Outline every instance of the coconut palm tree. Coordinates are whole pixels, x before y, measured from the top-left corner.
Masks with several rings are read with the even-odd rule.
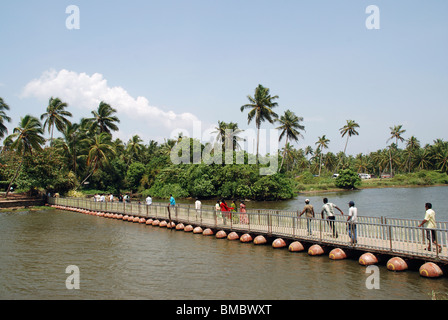
[[[404,137],[403,139],[402,134],[406,132],[406,130],[402,129],[402,125],[395,125],[394,127],[390,127],[391,133],[390,131],[391,137],[386,141],[388,142],[393,139],[397,140],[396,141],[395,145],[396,147],[397,150],[398,148],[398,141],[399,139],[402,143],[404,141]],[[393,175],[392,156],[392,150],[391,152],[392,146],[393,145],[389,146],[390,168],[390,172],[391,178]]]
[[[318,137],[318,141],[314,144],[317,145],[317,148],[320,154],[319,169],[319,178],[321,173],[322,159],[322,150],[328,148],[328,143],[329,145],[330,140],[326,138],[326,135],[321,136],[323,137]]]
[[[109,163],[109,159],[116,154],[112,140],[112,136],[105,132],[85,138],[81,143],[87,146],[85,153],[82,158],[86,160],[87,169],[88,173],[84,180],[82,181],[80,185],[83,185],[97,169]]]
[[[288,140],[292,140],[296,142],[303,136],[299,131],[300,130],[305,131],[305,127],[299,123],[303,121],[303,117],[299,117],[289,110],[288,110],[277,120],[281,125],[275,129],[281,130],[281,133],[279,137],[279,141],[284,137],[286,137],[285,142],[285,146],[282,158],[282,161],[279,170],[281,170],[285,159],[285,155],[288,149],[286,147],[288,143]]]
[[[3,138],[8,131],[5,125],[4,126],[4,121],[11,122],[11,118],[10,117],[6,115],[5,110],[10,110],[9,106],[4,102],[3,98],[0,97],[0,138]]]
[[[53,143],[53,136],[54,128],[56,125],[56,129],[62,133],[67,125],[71,124],[69,120],[65,117],[70,117],[73,115],[64,109],[68,107],[68,103],[63,102],[58,98],[50,97],[46,112],[41,115],[40,119],[45,121],[43,125],[43,130],[48,129],[48,133],[51,134],[50,141],[50,147]]]
[[[347,136],[346,142],[344,150],[344,154],[346,154],[346,150],[348,143],[349,138],[354,135],[359,135],[359,134],[356,130],[356,128],[359,128],[359,124],[352,120],[345,120],[347,121],[346,125],[339,129],[342,139],[346,134]]]
[[[435,167],[442,172],[448,173],[448,143],[443,143],[440,147],[436,148],[435,149],[434,155],[431,157],[433,158]]]
[[[128,160],[127,165],[128,166],[133,158],[139,156],[144,148],[143,141],[138,135],[134,135],[128,142],[126,145],[126,149],[125,149],[128,156]]]
[[[214,128],[217,130],[210,132],[217,134],[215,141],[223,145],[223,152],[227,147],[231,146],[231,151],[239,150],[243,149],[239,143],[241,141],[245,141],[245,139],[238,136],[240,134],[244,131],[238,128],[238,124],[233,122],[227,123],[222,121],[218,121],[218,126]]]
[[[91,112],[93,116],[92,118],[88,118],[82,119],[82,123],[83,122],[87,123],[91,132],[97,132],[102,133],[104,132],[109,134],[113,131],[118,131],[118,126],[115,124],[120,122],[119,117],[112,115],[117,112],[117,111],[108,104],[102,101],[99,105],[97,110]]]
[[[269,88],[265,88],[260,84],[255,90],[254,98],[249,95],[247,97],[250,103],[244,105],[240,107],[242,113],[245,109],[249,109],[248,116],[248,124],[254,119],[257,129],[257,142],[256,157],[256,161],[258,164],[259,148],[259,137],[261,122],[267,121],[273,123],[278,116],[272,109],[278,106],[278,103],[273,101],[279,98],[278,96],[271,96]]]
[[[411,136],[410,138],[406,140],[406,148],[405,153],[407,156],[408,172],[411,172],[411,165],[412,161],[411,160],[415,153],[420,147],[420,143],[416,137],[415,136]]]
[[[387,142],[392,139],[395,139],[397,147],[398,147],[398,141],[399,139],[402,143],[404,140],[405,139],[401,136],[407,131],[403,129],[402,130],[402,125],[397,125],[393,127],[390,127],[391,133],[390,131],[391,136],[387,141]]]
[[[78,144],[77,142],[83,139],[80,129],[80,124],[75,123],[71,124],[67,124],[62,134],[64,139],[55,139],[54,144],[55,148],[60,150],[60,152],[67,160],[69,164],[68,166],[72,168],[73,171],[76,175],[77,159],[77,148]]]
[[[6,192],[6,198],[7,198],[11,187],[18,175],[22,166],[23,160],[26,155],[32,155],[34,151],[38,151],[42,150],[42,147],[45,142],[45,138],[43,136],[43,129],[40,121],[36,118],[30,115],[26,115],[25,117],[21,118],[19,125],[14,129],[12,134],[5,139],[5,143],[9,145],[10,149],[14,150],[21,156],[21,160],[11,181]]]

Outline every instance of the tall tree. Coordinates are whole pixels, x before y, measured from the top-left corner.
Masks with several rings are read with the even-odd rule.
[[[394,127],[390,127],[390,133],[391,135],[387,142],[390,140],[395,139],[397,147],[398,147],[398,141],[404,142],[404,138],[401,136],[407,131],[403,129],[402,130],[402,125],[395,125]]]
[[[9,106],[4,102],[3,98],[0,97],[0,138],[3,138],[8,131],[5,125],[4,124],[5,121],[10,122],[11,122],[11,118],[8,116],[6,114],[5,110],[10,110]]]
[[[298,117],[295,113],[288,109],[277,121],[281,124],[277,129],[282,131],[279,137],[279,141],[285,137],[285,146],[282,158],[282,161],[279,170],[282,168],[287,150],[291,149],[286,147],[288,144],[288,139],[297,142],[299,138],[304,136],[298,130],[305,131],[305,126],[299,124],[303,121],[303,117]]]
[[[85,181],[87,181],[96,170],[104,165],[108,164],[111,157],[115,155],[114,143],[112,141],[112,136],[109,134],[104,132],[97,135],[91,136],[82,141],[87,147],[84,156],[82,157],[86,159],[86,164],[88,169],[88,173],[84,180],[82,181],[80,185],[83,185]]]
[[[99,103],[98,109],[91,112],[93,116],[92,118],[86,118],[81,121],[88,124],[91,132],[97,132],[102,133],[104,132],[109,134],[113,131],[118,131],[118,127],[116,123],[121,123],[118,117],[113,114],[117,112],[117,110],[113,108],[108,104],[103,101]]]
[[[127,166],[128,168],[131,161],[134,157],[138,157],[142,152],[144,148],[143,141],[138,135],[134,135],[128,142],[126,145],[126,152],[128,157]]]
[[[415,136],[411,136],[410,138],[406,140],[406,146],[405,155],[406,153],[408,157],[407,158],[408,172],[411,172],[411,169],[412,159],[414,156],[416,152],[420,147],[420,143],[416,137]]]
[[[255,93],[252,98],[249,94],[247,97],[250,103],[243,105],[240,109],[242,113],[245,109],[249,109],[248,116],[248,124],[254,119],[257,129],[257,137],[256,160],[258,165],[259,147],[259,137],[261,122],[267,121],[273,123],[278,116],[272,109],[278,106],[278,103],[274,101],[280,97],[276,96],[271,96],[269,88],[265,88],[261,84],[255,89]]]
[[[315,146],[316,144],[320,154],[319,169],[319,176],[321,175],[322,159],[322,151],[323,149],[327,149],[330,141],[327,137],[326,139],[326,135],[321,136],[323,137],[318,137],[318,141],[315,144]]]
[[[14,129],[12,134],[7,137],[5,141],[9,146],[10,149],[15,150],[17,154],[21,156],[21,160],[11,181],[6,192],[6,199],[8,196],[9,192],[12,185],[16,179],[20,171],[23,161],[24,157],[29,154],[32,155],[34,151],[38,151],[42,150],[42,146],[45,142],[45,138],[43,136],[43,129],[40,121],[36,118],[30,115],[26,115],[25,117],[21,118],[19,125]]]
[[[402,125],[395,125],[394,127],[390,127],[390,133],[391,135],[387,142],[393,139],[397,140],[396,141],[395,145],[396,147],[397,150],[398,148],[398,141],[399,139],[402,143],[404,140],[405,139],[401,136],[407,131],[403,129],[402,130]],[[390,175],[392,178],[393,174],[392,155],[392,146],[393,145],[389,146],[390,167]]]
[[[50,97],[46,112],[41,115],[40,119],[45,121],[43,125],[43,130],[48,129],[48,133],[51,134],[50,141],[50,147],[53,143],[53,136],[54,128],[56,125],[56,129],[62,133],[67,125],[71,124],[69,120],[65,117],[70,117],[73,115],[64,109],[68,107],[68,103],[63,102],[58,98]]]
[[[346,151],[348,143],[349,138],[354,135],[359,135],[359,134],[356,130],[356,128],[359,128],[359,124],[352,120],[345,120],[347,121],[346,125],[339,129],[341,135],[343,138],[346,134],[347,136],[346,142],[344,150],[344,154],[346,154]]]
[[[216,133],[217,135],[215,139],[218,143],[222,144],[223,152],[227,146],[231,146],[231,151],[239,150],[242,149],[239,143],[241,141],[245,141],[245,139],[238,136],[244,131],[238,128],[238,124],[233,122],[227,123],[222,121],[218,121],[218,125],[212,133]]]

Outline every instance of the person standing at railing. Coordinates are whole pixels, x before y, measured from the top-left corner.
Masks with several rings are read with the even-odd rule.
[[[353,201],[349,201],[349,210],[347,222],[348,222],[348,228],[350,240],[352,244],[356,244],[357,242],[357,225],[356,227],[357,219],[357,214],[358,216],[357,209]]]
[[[227,204],[223,198],[220,203],[220,207],[222,214],[223,219],[223,223],[226,224],[226,218],[230,218],[231,216],[231,212],[230,214],[231,209]]]
[[[327,198],[324,198],[323,201],[324,204],[321,213],[322,219],[324,219],[324,213],[326,214],[327,218],[326,218],[329,225],[333,233],[333,237],[338,238],[338,234],[334,224],[335,219],[335,215],[334,210],[335,208],[340,211],[341,215],[343,215],[343,211],[335,205],[333,203],[329,202]]]
[[[435,212],[432,208],[432,204],[430,203],[425,203],[425,210],[426,208],[424,220],[417,226],[421,228],[424,224],[427,230],[426,233],[428,241],[428,248],[424,250],[432,251],[431,244],[431,243],[435,243],[434,244],[439,251],[437,252],[441,252],[441,247],[437,242],[436,227]]]
[[[305,206],[301,213],[300,213],[299,217],[303,215],[305,212],[305,215],[307,219],[307,225],[308,235],[312,235],[312,220],[315,216],[314,209],[312,205],[311,206],[310,201],[311,200],[307,199],[305,201]]]
[[[170,196],[170,200],[169,198],[170,206],[174,206],[173,207],[177,204],[176,203],[175,199],[171,193]]]
[[[198,214],[201,216],[202,203],[201,202],[199,199],[200,198],[196,198],[195,204],[196,214],[196,220],[198,216]]]
[[[246,206],[244,202],[245,201],[241,201],[240,206],[240,223],[244,224],[248,224],[249,222],[248,216],[246,212]]]
[[[146,199],[146,205],[152,205],[152,199],[150,195],[148,195],[148,197]]]

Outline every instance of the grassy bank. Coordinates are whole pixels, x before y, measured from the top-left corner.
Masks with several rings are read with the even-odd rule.
[[[425,186],[448,185],[448,176],[446,173],[442,173],[435,171],[420,171],[415,173],[397,174],[393,178],[379,179],[381,178],[366,179],[362,180],[359,189],[376,188],[399,187],[418,187]],[[337,188],[335,185],[335,179],[330,177],[298,177],[296,179],[298,192],[303,193],[330,191],[346,191],[343,189]]]

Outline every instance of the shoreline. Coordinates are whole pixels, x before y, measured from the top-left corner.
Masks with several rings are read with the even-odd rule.
[[[395,188],[424,188],[431,187],[448,186],[447,184],[439,184],[423,185],[419,185],[408,184],[404,185],[387,185],[377,186],[379,185],[371,186],[364,186],[359,188],[353,189],[343,189],[335,188],[323,190],[315,190],[301,191],[297,193],[297,195],[304,194],[320,193],[333,192],[346,192],[359,190],[370,189],[374,189]]]

